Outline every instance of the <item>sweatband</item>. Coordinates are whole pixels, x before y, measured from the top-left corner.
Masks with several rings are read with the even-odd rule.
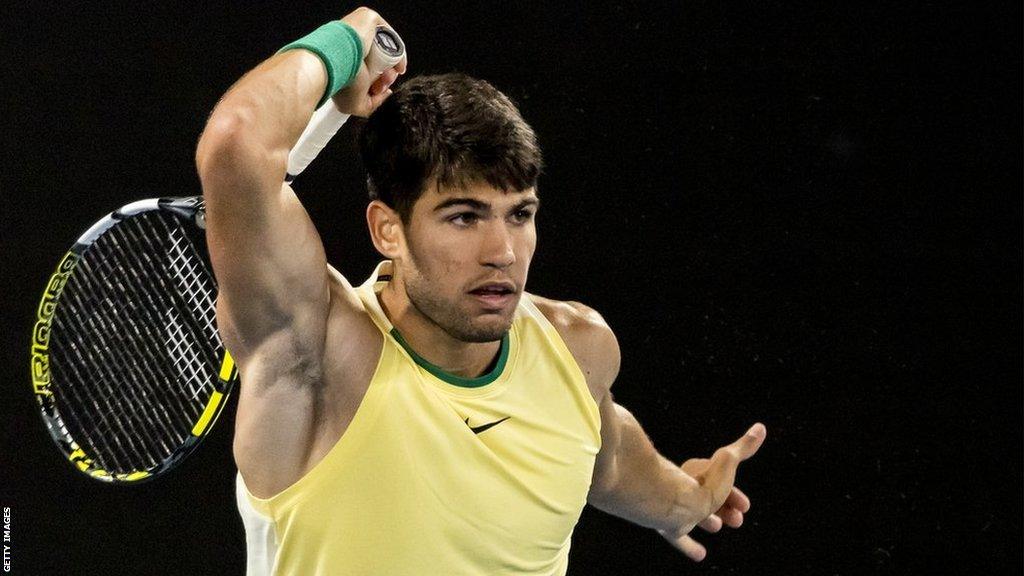
[[[278,53],[296,49],[305,49],[317,55],[325,66],[328,78],[327,86],[324,94],[317,106],[318,108],[330,98],[353,80],[358,72],[363,58],[363,43],[357,32],[349,24],[336,20],[327,23],[305,36],[281,48]]]

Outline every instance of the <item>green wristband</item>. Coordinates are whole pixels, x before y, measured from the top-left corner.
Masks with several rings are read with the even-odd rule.
[[[328,79],[326,90],[317,107],[321,106],[331,97],[350,83],[358,73],[363,57],[363,48],[362,41],[357,32],[348,24],[340,21],[332,21],[323,25],[306,36],[288,44],[279,50],[278,53],[296,49],[305,49],[317,55],[323,63],[327,71]]]

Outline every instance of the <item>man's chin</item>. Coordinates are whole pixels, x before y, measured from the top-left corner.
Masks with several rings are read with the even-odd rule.
[[[499,329],[485,329],[475,330],[465,335],[465,337],[460,339],[467,342],[480,343],[494,342],[500,340],[509,332],[509,327],[503,327]]]
[[[469,326],[460,327],[459,334],[455,335],[458,339],[466,342],[481,343],[492,342],[500,340],[506,335],[511,327],[512,321],[512,317],[506,318],[504,316],[492,315],[488,315],[483,317],[478,317],[476,322]]]

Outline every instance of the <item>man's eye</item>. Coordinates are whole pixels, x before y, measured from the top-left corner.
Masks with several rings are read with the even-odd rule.
[[[513,212],[513,216],[514,220],[518,222],[526,222],[530,220],[533,216],[533,212],[530,210],[524,209]]]
[[[463,212],[455,215],[449,218],[449,221],[459,225],[469,225],[475,223],[479,218],[477,214],[470,212]]]

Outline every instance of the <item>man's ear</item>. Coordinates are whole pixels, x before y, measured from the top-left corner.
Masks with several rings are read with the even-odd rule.
[[[366,218],[371,238],[376,249],[384,256],[389,259],[394,259],[400,255],[405,242],[404,231],[401,220],[397,212],[379,200],[374,200],[369,203],[366,213]]]

